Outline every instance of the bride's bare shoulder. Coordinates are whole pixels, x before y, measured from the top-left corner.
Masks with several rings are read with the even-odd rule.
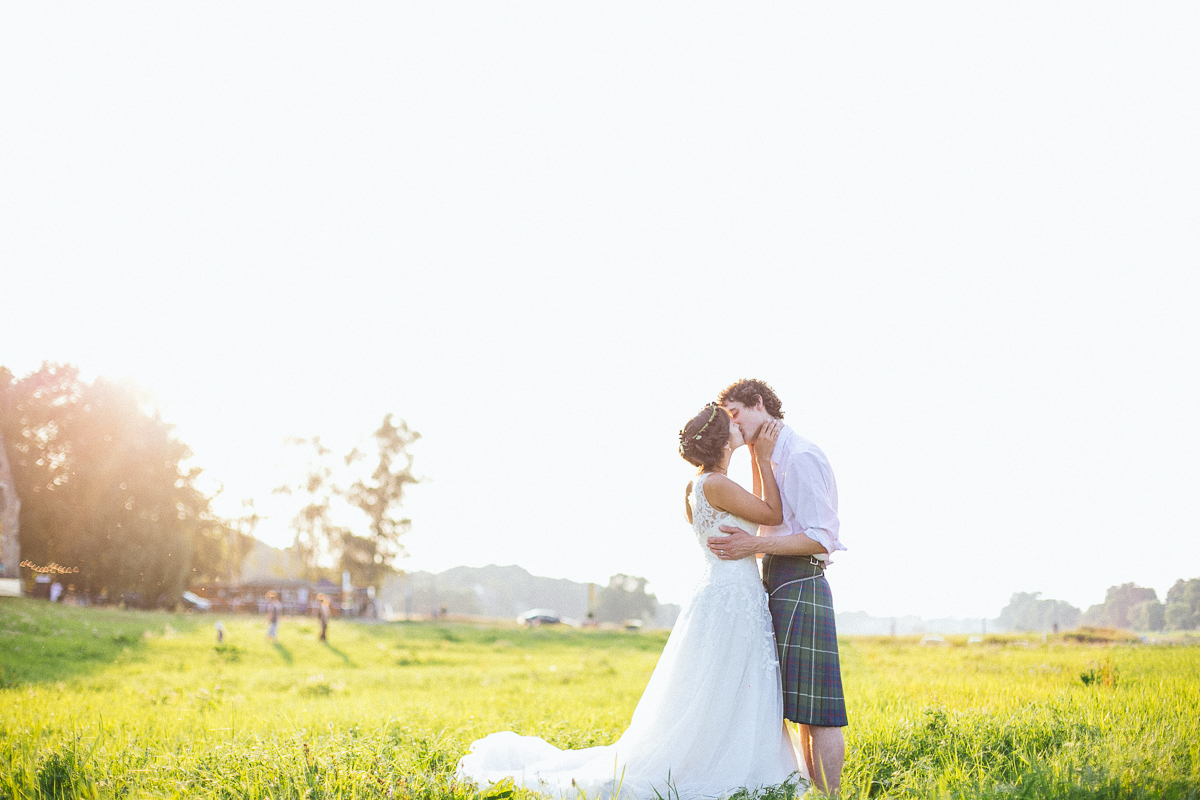
[[[740,489],[739,485],[721,473],[707,473],[701,487],[707,500],[712,504],[719,507],[720,498],[727,497],[731,489]]]

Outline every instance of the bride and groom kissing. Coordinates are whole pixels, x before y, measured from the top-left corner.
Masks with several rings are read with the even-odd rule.
[[[626,732],[612,745],[562,751],[541,739],[504,731],[477,740],[458,764],[458,776],[486,785],[509,778],[520,786],[557,796],[635,800],[715,798],[781,784],[799,774],[827,795],[838,793],[844,753],[843,727],[847,724],[831,595],[824,573],[833,552],[846,549],[838,540],[837,493],[832,471],[822,451],[783,424],[782,405],[773,390],[761,380],[741,380],[728,387],[680,430],[680,455],[700,471],[687,486],[685,512],[706,562],[698,583],[676,622]],[[747,491],[725,475],[734,451],[745,444],[752,449],[753,491]],[[754,556],[762,554],[762,576]]]

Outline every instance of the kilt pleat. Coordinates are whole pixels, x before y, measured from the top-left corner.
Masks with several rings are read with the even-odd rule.
[[[840,663],[831,591],[820,567],[811,563],[810,559],[767,557],[764,561],[764,584],[769,594],[769,605],[775,629],[784,698],[784,717],[796,723],[828,727],[843,727],[848,725],[840,673]]]

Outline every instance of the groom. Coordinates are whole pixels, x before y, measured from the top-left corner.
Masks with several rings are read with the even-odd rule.
[[[760,526],[757,536],[736,527],[721,526],[729,536],[708,539],[709,547],[720,559],[733,560],[763,553],[763,575],[776,636],[783,689],[785,718],[799,726],[799,747],[816,788],[830,795],[838,793],[845,749],[842,727],[847,726],[831,593],[823,573],[833,552],[846,549],[838,540],[837,489],[831,469],[822,451],[786,426],[782,427],[770,461],[783,504],[784,523],[776,527]],[[765,382],[743,379],[721,391],[719,400],[748,443],[753,443],[764,422],[784,418],[779,399]]]

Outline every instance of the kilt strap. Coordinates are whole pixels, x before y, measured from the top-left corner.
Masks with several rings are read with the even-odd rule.
[[[824,575],[819,573],[819,574],[793,580],[787,582],[780,585],[770,592],[768,596],[774,596],[775,593],[789,586],[817,579]]]

